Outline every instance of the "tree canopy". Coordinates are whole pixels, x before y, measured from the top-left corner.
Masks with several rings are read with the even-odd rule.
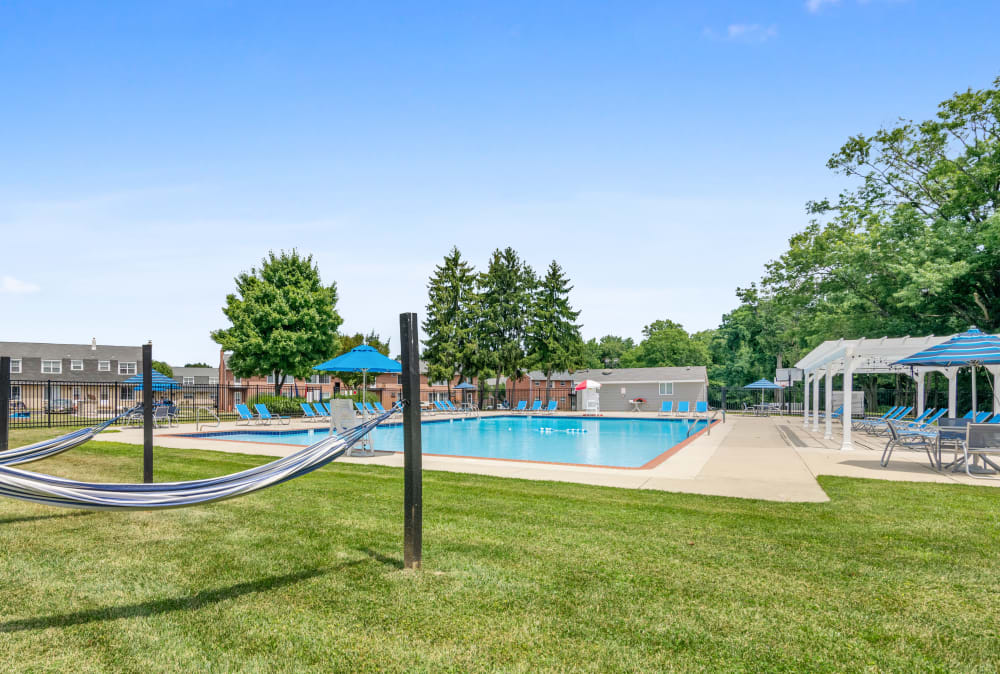
[[[489,369],[501,376],[517,379],[523,374],[526,363],[525,341],[530,323],[533,298],[537,280],[533,271],[512,248],[508,247],[502,251],[498,249],[493,252],[486,271],[479,276],[479,307],[477,327],[478,342],[485,369]]]
[[[579,326],[575,322],[580,312],[572,309],[568,298],[572,287],[559,264],[553,260],[550,264],[546,274],[537,285],[532,297],[529,326],[525,337],[526,359],[528,367],[536,368],[544,373],[547,381],[546,392],[549,392],[548,382],[554,372],[575,369],[583,363],[583,345]]]
[[[423,356],[428,366],[428,376],[432,381],[447,380],[450,391],[451,382],[457,373],[468,379],[475,374],[479,352],[477,346],[477,299],[476,276],[473,267],[462,259],[459,249],[454,246],[445,257],[442,264],[437,266],[428,284],[428,303],[426,307],[426,318],[422,325],[425,335]]]
[[[169,378],[173,378],[173,369],[170,365],[165,362],[156,360],[152,360],[151,365],[152,369],[159,372],[165,376]]]
[[[236,292],[227,296],[223,312],[231,323],[230,327],[213,331],[212,338],[225,349],[232,352],[229,365],[235,375],[241,377],[274,375],[275,393],[279,393],[288,377],[307,378],[313,374],[312,366],[335,355],[338,345],[337,330],[343,321],[336,311],[337,295],[336,284],[324,285],[311,255],[303,257],[293,250],[276,254],[272,251],[263,260],[259,269],[255,268],[236,277]]]

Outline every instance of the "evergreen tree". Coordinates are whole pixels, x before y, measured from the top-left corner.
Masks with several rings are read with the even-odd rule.
[[[231,323],[231,327],[211,332],[212,339],[232,353],[229,363],[235,375],[241,377],[274,375],[274,391],[279,394],[288,377],[307,378],[313,374],[312,366],[334,356],[337,348],[337,329],[343,321],[335,310],[337,299],[336,284],[324,286],[311,256],[301,256],[295,250],[277,255],[272,250],[259,269],[252,268],[236,277],[237,292],[227,296],[223,312]]]
[[[428,300],[426,318],[422,325],[425,334],[423,359],[427,362],[429,380],[447,380],[451,399],[451,382],[457,373],[466,379],[475,373],[477,356],[475,337],[476,279],[474,269],[461,258],[461,254],[456,246],[445,257],[442,265],[437,266],[428,284]]]
[[[569,293],[572,289],[561,267],[553,259],[545,276],[538,285],[533,297],[531,321],[526,339],[527,359],[529,365],[542,371],[546,378],[546,402],[548,397],[550,382],[553,372],[570,370],[580,366],[583,359],[583,344],[579,326],[574,322],[580,314],[574,311],[569,302]]]
[[[481,367],[495,372],[498,377],[506,376],[515,379],[522,375],[525,364],[525,341],[529,324],[533,293],[536,283],[536,277],[531,267],[521,260],[516,251],[509,247],[502,251],[497,249],[493,252],[487,270],[479,278],[478,345],[482,359]]]

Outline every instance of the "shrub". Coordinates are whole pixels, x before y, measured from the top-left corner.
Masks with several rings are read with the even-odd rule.
[[[261,394],[251,398],[248,402],[250,409],[254,411],[253,406],[257,404],[265,404],[271,413],[284,416],[301,415],[302,413],[300,403],[305,402],[305,398],[301,397],[292,397],[278,396],[271,394]]]

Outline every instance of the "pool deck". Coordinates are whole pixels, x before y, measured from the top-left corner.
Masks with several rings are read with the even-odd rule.
[[[840,452],[839,425],[835,423],[833,440],[823,440],[823,433],[804,428],[801,417],[758,418],[729,415],[724,423],[714,425],[710,434],[702,433],[664,461],[650,468],[628,469],[432,455],[424,454],[423,469],[527,479],[568,482],[637,489],[648,489],[791,502],[823,502],[829,499],[816,480],[816,475],[835,475],[876,479],[1000,486],[1000,479],[988,480],[971,478],[962,473],[939,472],[930,468],[922,451],[897,450],[888,469],[878,465],[885,440],[854,433],[856,451]],[[300,446],[193,438],[179,435],[195,431],[193,423],[169,429],[156,429],[153,442],[160,447],[219,451],[270,456],[284,456],[298,450]],[[402,467],[402,453],[385,453],[372,457],[345,457],[338,461]],[[131,427],[107,439],[141,445],[142,431]],[[287,426],[251,426],[248,430],[306,430],[322,424],[297,422]],[[230,422],[203,432],[247,430]],[[606,417],[657,418],[647,413],[614,413]]]

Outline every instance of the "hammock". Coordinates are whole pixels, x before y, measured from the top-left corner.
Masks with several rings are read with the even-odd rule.
[[[0,465],[0,495],[20,500],[61,507],[91,510],[154,510],[192,506],[229,499],[276,485],[311,472],[342,456],[359,440],[399,409],[395,407],[385,413],[360,424],[338,436],[327,437],[282,459],[234,474],[201,480],[167,483],[130,484],[80,482]]]
[[[56,438],[9,450],[0,453],[0,466],[7,465],[23,464],[47,458],[61,453],[85,443],[104,430],[121,418],[128,415],[141,408],[141,405],[132,408],[108,420],[97,426],[77,430]]]

